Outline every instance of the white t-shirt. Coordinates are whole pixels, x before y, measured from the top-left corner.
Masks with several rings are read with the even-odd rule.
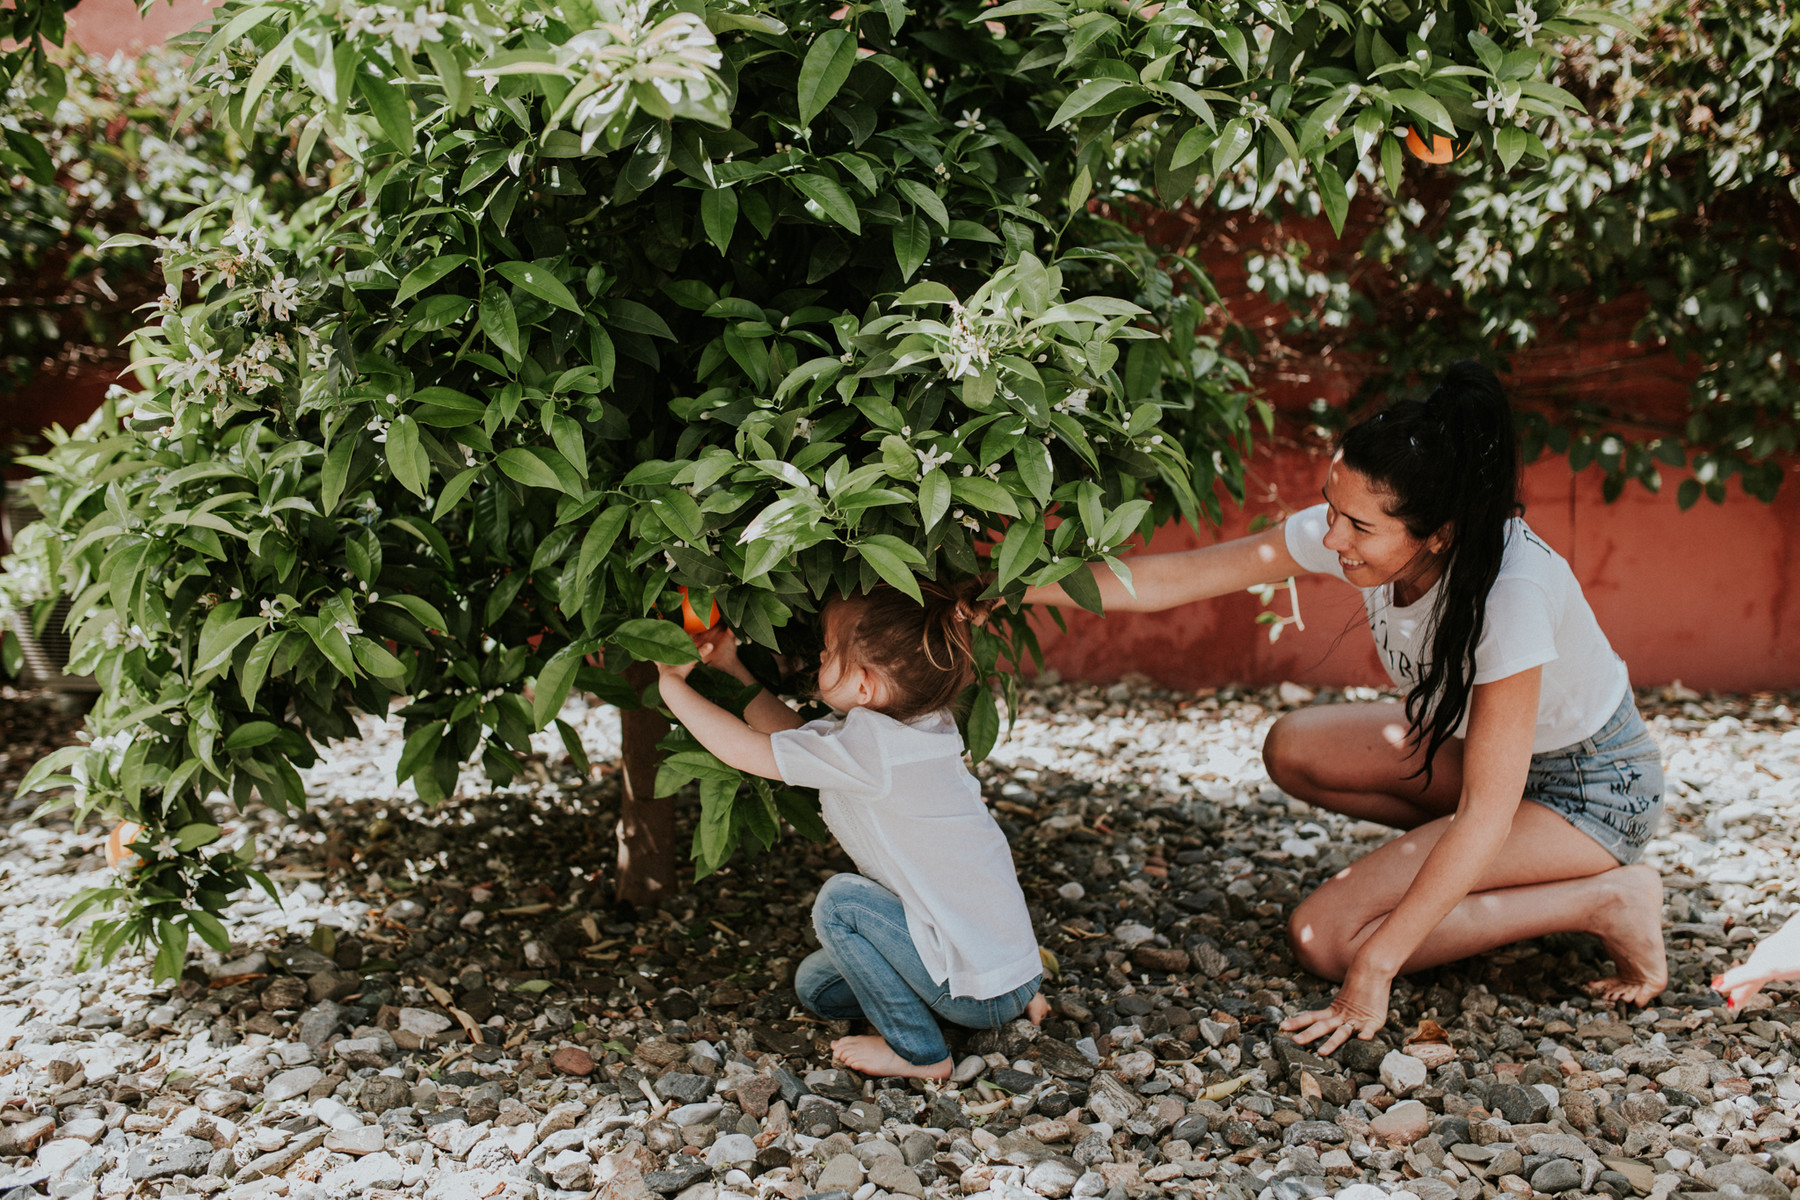
[[[1488,596],[1484,628],[1475,651],[1474,685],[1491,682],[1540,665],[1543,669],[1533,753],[1557,750],[1595,734],[1615,712],[1629,687],[1627,668],[1603,634],[1567,562],[1534,534],[1521,518],[1509,521],[1500,572]],[[1416,685],[1433,631],[1430,619],[1441,580],[1413,603],[1404,607],[1393,604],[1393,584],[1360,589],[1381,660],[1393,682],[1404,690]],[[1284,530],[1289,553],[1306,571],[1346,578],[1335,553],[1322,545],[1327,532],[1327,505],[1320,504],[1289,517]],[[1467,711],[1457,733],[1466,733]]]
[[[1008,843],[982,800],[978,783],[964,765],[962,739],[947,714],[932,714],[907,724],[863,707],[771,735],[774,758],[784,782],[819,789],[823,818],[860,873],[896,894],[903,904],[912,941],[932,978],[958,996],[984,1000],[1007,993],[1041,974],[1041,958]]]

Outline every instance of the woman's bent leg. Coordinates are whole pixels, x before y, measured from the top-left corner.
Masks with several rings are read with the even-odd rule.
[[[1430,782],[1417,773],[1423,761],[1408,737],[1404,706],[1393,702],[1317,706],[1288,713],[1273,723],[1262,752],[1271,779],[1288,794],[1334,812],[1403,829],[1413,829],[1456,810],[1462,784],[1462,744],[1455,739],[1441,747],[1435,758]]]
[[[1592,989],[1607,998],[1643,1004],[1663,990],[1667,978],[1661,931],[1661,883],[1656,871],[1644,865],[1620,867],[1611,853],[1544,806],[1526,800],[1520,804],[1507,842],[1480,880],[1417,949],[1402,970],[1411,972],[1552,932],[1586,932],[1598,935],[1619,971],[1615,978],[1598,981]],[[1289,940],[1303,967],[1325,978],[1341,980],[1358,950],[1397,905],[1448,824],[1448,817],[1431,821],[1379,847],[1326,882],[1297,907],[1289,921]]]
[[[911,939],[902,902],[883,887],[857,874],[840,874],[826,881],[814,904],[814,923],[824,952],[855,996],[856,1005],[881,1034],[880,1039],[846,1038],[834,1043],[834,1051],[854,1068],[870,1073],[918,1075],[924,1067],[948,1075],[949,1051],[929,1002],[941,990],[929,979]],[[883,1043],[882,1050],[911,1070],[892,1069],[871,1043]]]

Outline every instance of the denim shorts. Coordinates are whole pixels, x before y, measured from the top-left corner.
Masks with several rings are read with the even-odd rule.
[[[1665,782],[1660,753],[1635,705],[1629,689],[1618,708],[1602,728],[1589,738],[1555,750],[1532,755],[1523,797],[1552,810],[1600,844],[1622,864],[1636,863],[1656,830],[1662,814]]]

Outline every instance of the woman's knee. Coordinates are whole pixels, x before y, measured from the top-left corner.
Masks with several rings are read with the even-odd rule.
[[[1266,736],[1262,749],[1263,762],[1271,780],[1285,791],[1294,792],[1293,785],[1306,778],[1305,763],[1305,741],[1298,713],[1288,713],[1276,720]]]
[[[1351,955],[1347,932],[1326,919],[1326,906],[1314,903],[1318,894],[1314,893],[1294,909],[1289,918],[1287,931],[1290,947],[1300,965],[1312,974],[1333,981],[1341,981],[1347,972]]]

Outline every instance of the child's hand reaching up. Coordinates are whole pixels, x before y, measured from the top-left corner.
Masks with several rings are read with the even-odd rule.
[[[1744,964],[1735,966],[1713,981],[1712,987],[1726,996],[1727,1011],[1737,1010],[1767,982],[1800,978],[1800,914],[1796,914],[1778,931],[1762,941]]]
[[[723,670],[735,677],[741,677],[745,673],[737,657],[735,636],[722,623],[691,635],[700,656],[699,660],[676,664],[658,663],[659,678],[664,681],[671,679],[686,680],[696,666],[703,664]]]

